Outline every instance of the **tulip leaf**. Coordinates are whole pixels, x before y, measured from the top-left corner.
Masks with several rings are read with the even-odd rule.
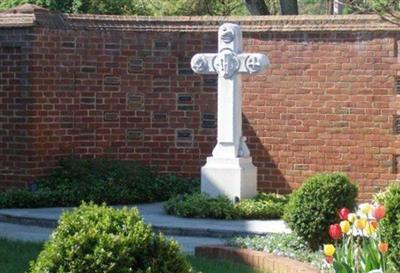
[[[344,267],[346,271],[344,272],[349,273],[350,273],[354,272],[352,268],[347,264],[343,264]]]
[[[351,267],[344,263],[336,262],[335,263],[334,261],[333,266],[335,270],[335,273],[352,273],[354,272]]]

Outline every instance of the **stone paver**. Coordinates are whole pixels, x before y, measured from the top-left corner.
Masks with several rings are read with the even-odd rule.
[[[154,230],[163,232],[168,235],[183,236],[220,237],[228,238],[237,235],[260,235],[274,233],[288,233],[291,231],[282,220],[239,220],[229,221],[225,220],[203,219],[184,218],[167,215],[164,211],[161,203],[153,203],[151,204],[142,204],[137,206],[145,221],[153,226]],[[36,225],[47,227],[54,227],[62,211],[72,209],[70,208],[42,208],[38,209],[0,209],[0,222],[8,222],[29,225]]]

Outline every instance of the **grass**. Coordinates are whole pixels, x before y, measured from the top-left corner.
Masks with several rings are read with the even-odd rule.
[[[0,273],[24,273],[27,269],[30,261],[36,258],[42,247],[42,244],[36,243],[32,243],[16,241],[11,241],[3,239],[0,239]]]
[[[17,241],[12,241],[0,238],[0,273],[25,273],[29,266],[29,261],[34,260],[42,248],[42,244],[38,243],[32,243]],[[193,267],[197,272],[206,273],[262,273],[262,272],[254,270],[248,267],[238,264],[229,262],[212,260],[189,256],[188,258]]]
[[[189,256],[188,259],[192,265],[195,271],[203,273],[264,273],[261,271],[254,270],[249,267],[237,263],[227,262],[228,261],[212,260],[208,259]]]

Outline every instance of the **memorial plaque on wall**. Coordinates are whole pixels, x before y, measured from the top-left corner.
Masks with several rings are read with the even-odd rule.
[[[143,59],[134,57],[131,57],[128,61],[128,71],[129,73],[133,73],[142,72],[144,64],[143,63]]]
[[[170,54],[171,50],[171,44],[169,41],[161,40],[157,40],[153,42],[153,50],[152,54],[155,56],[167,56]]]
[[[130,141],[142,141],[143,139],[143,130],[141,129],[128,129],[127,132],[127,140]]]
[[[400,95],[400,77],[397,77],[396,80],[395,86],[396,90],[396,94]]]
[[[118,76],[112,76],[108,75],[110,76],[105,76],[104,79],[104,85],[110,85],[114,86],[116,85],[120,85],[120,77]]]
[[[392,173],[394,174],[398,174],[400,169],[400,155],[395,155],[397,154],[393,155],[392,162],[393,164],[392,169]]]
[[[189,129],[177,129],[176,132],[176,146],[181,147],[192,147],[193,145],[193,130]]]
[[[153,112],[152,118],[153,122],[163,122],[168,121],[168,113],[166,112]]]
[[[192,111],[193,109],[193,98],[191,94],[186,94],[186,93],[184,94],[177,94],[177,110],[182,111]]]
[[[119,112],[113,111],[105,111],[104,114],[104,121],[108,122],[117,121],[119,120]]]
[[[216,115],[213,113],[203,113],[202,116],[202,128],[216,128],[217,124],[216,119]]]
[[[136,93],[132,92],[127,94],[127,106],[129,110],[140,110],[144,109],[144,95],[140,93]]]
[[[104,77],[103,85],[104,91],[108,91],[111,92],[115,91],[119,91],[120,89],[121,80],[119,76],[108,75]]]
[[[394,115],[393,118],[393,133],[396,134],[400,134],[400,115]]]

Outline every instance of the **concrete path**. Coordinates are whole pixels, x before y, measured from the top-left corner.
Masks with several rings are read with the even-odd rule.
[[[225,238],[229,238],[233,236],[261,235],[265,235],[273,233],[289,233],[290,231],[284,222],[280,220],[270,220],[266,221],[258,220],[237,220],[231,221],[225,220],[203,219],[184,218],[167,215],[164,211],[162,203],[155,203],[151,204],[144,204],[133,206],[138,208],[146,223],[151,224],[155,232],[162,232],[166,235],[175,239],[182,245],[183,250],[187,253],[193,253],[195,247],[201,245],[212,245],[225,243]],[[56,225],[59,218],[63,211],[68,211],[73,208],[42,208],[38,209],[0,209],[0,237],[29,241],[46,241]]]
[[[217,238],[229,238],[233,236],[261,235],[265,235],[273,233],[288,233],[291,231],[282,220],[224,220],[184,218],[167,215],[164,211],[162,203],[153,203],[151,204],[143,204],[134,206],[138,208],[146,223],[151,224],[155,231],[160,231],[167,235],[184,236],[216,237]],[[0,209],[0,222],[47,227],[55,227],[60,216],[63,211],[71,210],[71,208],[41,208],[39,209]]]
[[[31,226],[5,223],[0,223],[0,238],[6,238],[12,240],[17,240],[39,242],[43,242],[49,239],[51,233],[53,232],[53,228],[47,228]],[[167,236],[168,238],[173,239],[179,242],[184,252],[188,254],[194,254],[195,247],[203,245],[210,245],[223,244],[226,242],[224,239],[201,237],[175,236]]]

